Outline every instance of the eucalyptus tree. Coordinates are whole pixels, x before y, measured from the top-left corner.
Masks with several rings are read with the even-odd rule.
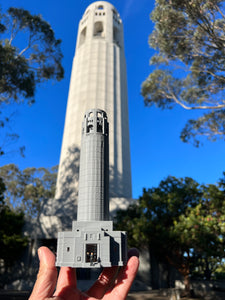
[[[35,100],[35,93],[39,84],[49,80],[60,81],[64,76],[64,71],[62,64],[61,40],[56,38],[53,30],[50,24],[43,19],[41,15],[34,15],[25,9],[19,8],[11,7],[5,12],[0,13],[0,127],[5,127],[10,120],[10,116],[5,113],[6,106],[17,103],[17,104],[24,103],[33,104]],[[4,154],[3,144],[1,145],[0,154]],[[10,138],[17,138],[17,134],[13,133]]]
[[[180,137],[183,142],[192,142],[195,146],[199,146],[200,142],[204,141],[204,137],[212,141],[219,138],[224,139],[225,135],[225,5],[224,1],[218,0],[155,0],[155,7],[151,14],[151,18],[154,23],[154,29],[149,38],[149,46],[156,50],[155,55],[151,58],[150,63],[154,69],[143,83],[142,88],[142,93],[146,106],[150,106],[155,105],[162,109],[170,109],[178,106],[189,111],[199,110],[198,117],[189,119],[182,131]]]

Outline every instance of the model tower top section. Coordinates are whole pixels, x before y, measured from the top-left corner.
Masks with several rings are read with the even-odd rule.
[[[79,35],[77,41],[76,50],[84,44],[94,40],[92,39],[103,39],[109,42],[116,43],[119,47],[123,47],[124,42],[123,41],[123,34],[122,21],[119,14],[113,5],[107,2],[103,1],[97,1],[88,6],[79,24],[79,31],[78,29]]]

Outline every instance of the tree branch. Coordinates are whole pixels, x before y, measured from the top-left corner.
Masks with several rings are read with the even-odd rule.
[[[32,42],[32,39],[34,35],[35,34],[31,34],[30,32],[29,39],[27,47],[24,48],[18,55],[18,57],[22,56],[31,46]]]
[[[214,4],[216,9],[217,9],[217,10],[221,15],[225,20],[225,16],[221,9],[220,9],[218,5]]]
[[[179,101],[177,97],[176,97],[172,91],[170,91],[171,95],[172,95],[172,99],[179,105],[185,109],[188,110],[205,109],[218,109],[225,108],[225,104],[221,104],[213,106],[204,105],[196,106],[188,106],[183,103],[184,102]],[[169,91],[169,86],[168,89]]]

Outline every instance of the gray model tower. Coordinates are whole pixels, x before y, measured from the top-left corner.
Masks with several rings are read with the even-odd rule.
[[[86,112],[82,126],[82,135],[81,148],[80,161],[79,184],[78,207],[77,221],[100,221],[109,220],[109,186],[108,182],[109,174],[109,145],[108,141],[109,135],[108,130],[109,128],[106,113],[103,111],[95,109]]]
[[[77,204],[79,165],[79,156],[81,145],[81,134],[80,125],[86,111],[93,108],[98,108],[105,111],[107,114],[110,126],[109,131],[109,196],[111,199],[110,203],[115,203],[115,206],[122,207],[124,203],[128,203],[132,197],[131,184],[130,149],[129,134],[129,127],[126,66],[124,50],[123,25],[119,14],[113,5],[105,1],[97,1],[88,6],[81,19],[78,30],[75,54],[72,68],[65,123],[58,174],[55,200],[53,204],[56,208],[54,215],[58,215],[65,227],[65,218],[70,218],[70,223],[76,215],[76,206],[71,212],[71,205]]]
[[[109,166],[109,154],[108,141],[109,137],[107,116],[105,112],[97,109],[93,109],[88,111],[85,115],[82,128],[82,135],[80,165],[78,208],[77,221],[73,221],[72,231],[58,233],[57,256],[56,266],[64,266],[84,268],[109,267],[116,265],[123,266],[127,260],[127,255],[126,236],[125,232],[113,231],[113,226],[112,221],[109,221],[109,205],[108,188]]]

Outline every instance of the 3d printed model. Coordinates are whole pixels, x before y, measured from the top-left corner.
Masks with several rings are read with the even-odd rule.
[[[79,188],[77,221],[73,221],[72,227],[72,231],[62,232],[58,232],[57,257],[56,266],[65,266],[83,268],[110,267],[115,265],[122,266],[126,264],[127,260],[127,246],[126,233],[119,231],[113,231],[113,222],[109,220],[109,140],[107,115],[103,110],[93,109],[86,112],[82,127],[81,153],[80,160]]]

